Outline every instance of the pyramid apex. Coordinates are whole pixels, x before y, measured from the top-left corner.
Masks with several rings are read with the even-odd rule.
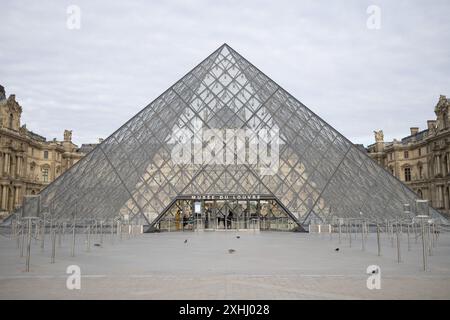
[[[220,47],[220,49],[227,48],[228,49],[232,49],[230,45],[228,43],[224,42]]]
[[[235,52],[235,50],[227,43],[225,42],[215,51],[220,52]]]

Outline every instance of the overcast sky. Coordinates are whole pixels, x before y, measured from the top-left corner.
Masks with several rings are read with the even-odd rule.
[[[94,1],[32,1],[2,0],[0,8],[0,82],[9,94],[15,94],[23,109],[22,121],[29,129],[47,137],[62,139],[64,129],[73,129],[73,140],[78,144],[92,142],[109,135],[223,43],[228,44],[329,123],[355,143],[370,144],[373,140],[373,129],[384,129],[386,140],[407,136],[411,126],[426,127],[426,120],[435,118],[434,109],[440,94],[450,95],[450,0],[418,1],[367,1],[361,0],[331,1],[251,1],[247,0],[225,1],[216,0],[182,1]],[[68,5],[77,5],[81,10],[81,29],[72,31],[66,27]],[[381,8],[381,30],[367,29],[368,6],[373,4]]]

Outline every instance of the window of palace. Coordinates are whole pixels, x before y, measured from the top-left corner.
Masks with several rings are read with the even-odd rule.
[[[411,180],[411,169],[410,167],[406,167],[405,169],[404,167],[404,172],[405,180],[406,182],[410,182]]]
[[[407,159],[409,158],[409,152],[408,151],[404,151],[404,158]]]
[[[13,129],[13,122],[14,118],[12,112],[9,116],[9,128],[12,129]]]
[[[44,151],[44,159],[48,159],[48,155],[49,155],[48,151]]]
[[[48,182],[48,178],[49,170],[48,168],[43,168],[42,171],[42,176],[43,182]]]

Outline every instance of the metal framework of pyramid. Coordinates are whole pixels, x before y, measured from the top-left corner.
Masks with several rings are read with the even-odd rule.
[[[166,210],[177,196],[193,194],[261,194],[274,196],[300,225],[312,217],[331,222],[333,218],[359,218],[362,212],[367,219],[382,221],[404,215],[404,204],[414,205],[417,195],[373,161],[363,152],[225,43],[186,75],[100,144],[80,161],[41,192],[39,211],[50,213],[52,217],[66,219],[73,217],[106,220],[122,215],[151,224]],[[260,175],[259,164],[216,164],[174,163],[171,154],[176,144],[173,136],[178,132],[189,132],[195,137],[199,122],[203,128],[230,129],[279,128],[279,161],[277,171],[271,175]],[[441,217],[436,211],[432,210],[433,215]]]

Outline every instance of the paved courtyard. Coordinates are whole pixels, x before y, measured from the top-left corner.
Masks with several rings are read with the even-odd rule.
[[[415,299],[450,299],[450,235],[443,234],[429,259],[429,272],[421,272],[422,264],[421,242],[411,239],[411,251],[407,250],[406,234],[402,236],[401,248],[402,262],[397,263],[397,249],[383,233],[382,240],[382,257],[377,256],[376,234],[369,235],[364,253],[361,248],[361,235],[356,235],[350,249],[348,237],[344,236],[340,245],[336,233],[331,240],[329,235],[273,232],[203,232],[199,233],[172,233],[146,234],[120,240],[115,237],[113,244],[109,235],[105,235],[103,246],[94,246],[86,253],[84,236],[80,235],[77,240],[76,257],[70,257],[70,238],[67,234],[61,246],[57,245],[56,263],[50,264],[50,244],[48,235],[43,253],[39,242],[32,240],[31,272],[25,273],[25,258],[21,258],[16,241],[0,235],[0,299]],[[66,286],[66,268],[70,265],[78,265],[81,269],[81,290],[68,290]],[[366,284],[367,277],[366,270],[369,265],[381,266],[381,290],[368,290]],[[98,239],[94,238],[91,243],[99,243]],[[232,254],[229,249],[236,250]]]

